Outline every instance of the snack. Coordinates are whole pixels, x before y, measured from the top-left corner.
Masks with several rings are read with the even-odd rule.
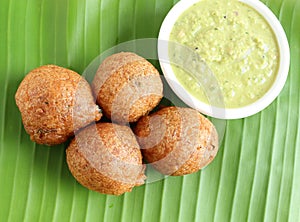
[[[121,123],[135,122],[142,116],[146,115],[154,108],[155,108],[162,98],[163,94],[163,85],[159,73],[152,64],[145,59],[133,53],[127,52],[122,52],[110,56],[103,61],[98,70],[94,78],[92,85],[93,92],[97,99],[97,102],[103,110],[103,113],[114,122]]]
[[[46,65],[35,69],[28,73],[20,84],[15,96],[16,103],[21,113],[23,123],[26,131],[30,136],[31,140],[41,144],[53,145],[63,143],[79,129],[94,121],[98,121],[102,115],[101,111],[94,101],[91,89],[87,81],[74,71],[53,65]]]
[[[189,108],[170,107],[166,107],[148,116],[142,117],[138,122],[134,130],[135,134],[137,135],[138,141],[141,147],[143,156],[148,163],[152,164],[155,169],[166,175],[179,176],[196,172],[211,162],[217,154],[218,148],[218,136],[214,125],[197,111]]]
[[[91,190],[105,194],[118,195],[131,191],[134,187],[144,184],[145,178],[145,166],[142,161],[143,157],[159,171],[164,174],[177,176],[193,173],[210,163],[216,155],[218,148],[218,137],[216,129],[211,122],[195,110],[188,108],[166,107],[150,115],[146,116],[161,100],[163,87],[158,71],[146,60],[133,53],[119,53],[109,57],[101,64],[93,81],[93,89],[99,103],[104,109],[106,115],[111,118],[113,123],[94,123],[102,117],[101,111],[94,101],[91,89],[87,81],[78,74],[70,70],[53,65],[42,66],[31,71],[22,81],[15,96],[17,105],[20,109],[24,126],[33,141],[42,144],[54,145],[64,142],[71,136],[75,135],[66,150],[66,160],[71,173],[80,184]],[[139,120],[134,127],[135,135],[129,126],[115,124],[114,121],[122,124]]]
[[[126,126],[122,126],[110,123],[98,123],[97,125],[93,124],[79,132],[71,142],[66,152],[67,156],[67,162],[70,170],[73,175],[81,184],[89,189],[106,194],[120,195],[126,192],[130,192],[134,186],[143,185],[145,177],[144,172],[145,168],[142,164],[142,157],[140,149],[135,137],[130,128]]]

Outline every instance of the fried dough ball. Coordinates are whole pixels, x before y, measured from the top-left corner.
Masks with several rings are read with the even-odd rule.
[[[71,172],[78,182],[89,189],[105,194],[120,195],[126,192],[130,192],[134,186],[138,186],[144,184],[145,174],[144,176],[145,167],[142,163],[142,155],[134,134],[130,128],[126,126],[122,126],[111,123],[98,123],[91,125],[79,132],[71,142],[66,151],[67,162]]]
[[[79,129],[94,121],[98,121],[102,115],[101,111],[95,103],[90,86],[87,81],[74,71],[53,65],[46,65],[35,69],[28,73],[20,84],[15,96],[16,103],[21,113],[23,123],[26,131],[30,136],[31,140],[41,144],[53,145],[63,143]]]
[[[134,130],[142,150],[143,157],[155,168],[163,174],[168,175],[179,176],[194,173],[210,163],[216,155],[218,150],[218,136],[214,125],[197,111],[189,108],[170,107],[166,107],[148,116],[142,117],[138,122]]]
[[[103,110],[103,113],[114,122],[121,123],[135,122],[142,116],[146,115],[154,108],[155,108],[162,98],[163,94],[163,85],[159,73],[153,65],[145,59],[133,53],[127,52],[121,52],[108,57],[102,63],[99,67],[92,84],[92,88],[97,100],[97,102]]]

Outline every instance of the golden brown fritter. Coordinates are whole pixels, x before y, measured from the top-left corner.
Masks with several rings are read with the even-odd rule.
[[[15,96],[16,103],[21,113],[23,123],[26,131],[32,140],[40,144],[53,145],[63,143],[79,129],[94,121],[97,121],[101,118],[102,114],[99,108],[95,103],[90,86],[87,81],[74,71],[53,65],[46,65],[35,69],[28,73],[20,84]]]
[[[159,171],[163,174],[177,176],[193,173],[207,165],[213,160],[217,153],[218,149],[218,136],[214,125],[197,111],[189,108],[170,107],[166,107],[148,116],[142,117],[138,122],[134,130],[142,150],[143,157]]]
[[[145,177],[144,172],[145,168],[142,164],[142,155],[134,134],[130,128],[126,126],[122,126],[111,123],[99,123],[97,124],[93,124],[80,131],[71,142],[66,152],[68,165],[71,172],[78,182],[89,189],[106,194],[120,195],[126,192],[130,192],[134,186],[143,185]]]
[[[159,73],[152,64],[145,59],[133,53],[127,52],[121,52],[113,55],[105,59],[99,67],[92,84],[92,88],[97,100],[97,102],[103,110],[103,113],[114,122],[122,123],[135,122],[141,117],[149,113],[160,101],[163,95],[163,85]]]

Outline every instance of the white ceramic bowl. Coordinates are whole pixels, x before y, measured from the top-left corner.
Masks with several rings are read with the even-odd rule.
[[[277,76],[273,84],[266,94],[252,104],[238,108],[220,108],[209,105],[197,99],[188,92],[180,83],[176,78],[169,62],[166,62],[165,57],[169,58],[168,53],[169,37],[175,22],[182,13],[194,4],[202,0],[181,0],[171,9],[165,18],[160,29],[158,40],[158,56],[163,73],[167,81],[171,88],[181,100],[191,107],[209,116],[222,119],[237,119],[247,117],[256,114],[265,108],[273,102],[279,94],[284,86],[288,75],[290,62],[290,53],[288,41],[281,25],[277,18],[268,7],[258,0],[239,0],[253,8],[263,16],[273,30],[275,34],[278,43],[280,55],[279,62],[279,66]]]

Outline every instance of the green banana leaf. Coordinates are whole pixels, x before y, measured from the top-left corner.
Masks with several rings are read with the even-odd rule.
[[[14,100],[16,90],[23,77],[32,69],[44,64],[54,64],[69,68],[81,73],[96,56],[119,43],[140,38],[156,38],[165,15],[176,2],[171,0],[10,0],[0,0],[0,222],[37,221],[131,221],[160,221],[164,222],[182,221],[186,222],[193,221],[256,221],[283,221],[300,222],[300,97],[299,93],[300,81],[300,0],[262,0],[280,20],[287,34],[291,51],[291,63],[289,76],[286,85],[277,99],[265,110],[249,118],[227,121],[223,143],[215,160],[208,167],[197,173],[181,177],[170,177],[135,188],[132,192],[119,196],[102,195],[82,187],[70,174],[65,159],[65,149],[68,143],[53,147],[41,146],[32,142],[22,126],[21,117]]]

